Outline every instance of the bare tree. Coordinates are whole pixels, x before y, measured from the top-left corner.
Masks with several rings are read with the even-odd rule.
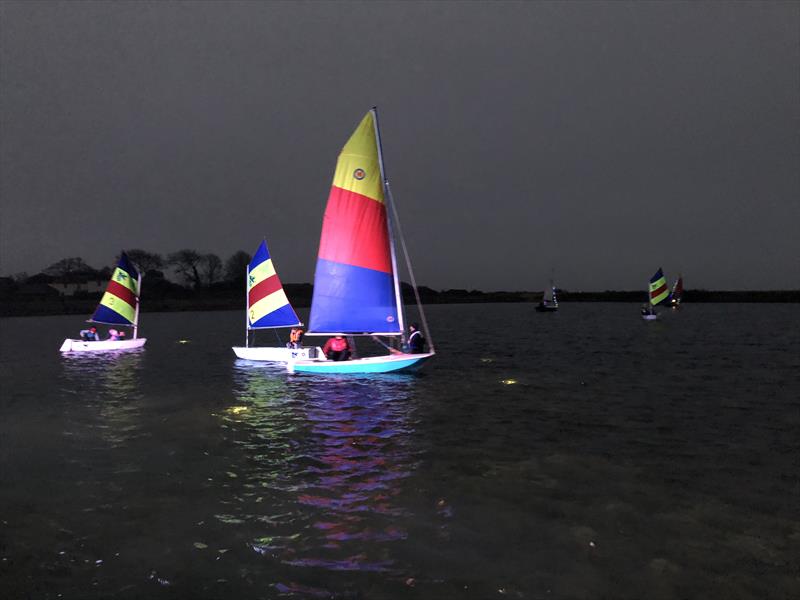
[[[157,253],[151,253],[141,249],[132,249],[125,252],[141,273],[147,273],[148,271],[159,270],[163,269],[165,265],[165,261],[161,255]]]
[[[96,270],[91,267],[80,257],[74,257],[72,258],[66,258],[54,263],[43,270],[43,273],[50,276],[59,278],[74,275],[92,275],[96,274]]]
[[[205,277],[206,283],[210,286],[220,279],[222,272],[222,260],[215,254],[209,253],[202,256],[201,266],[202,264],[202,272]]]
[[[249,264],[251,260],[251,256],[247,253],[241,250],[239,250],[227,259],[225,267],[225,280],[233,282],[239,282],[243,281],[246,275]]]
[[[184,249],[170,254],[167,260],[168,264],[174,268],[175,272],[185,283],[190,284],[196,289],[202,286],[202,282],[201,271],[204,257],[196,251],[191,249]]]

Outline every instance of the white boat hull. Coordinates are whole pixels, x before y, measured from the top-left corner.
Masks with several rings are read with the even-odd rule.
[[[653,321],[658,319],[656,318],[658,318],[656,314],[644,314],[646,315],[642,315],[642,319],[646,321]]]
[[[288,373],[342,374],[352,374],[385,373],[410,370],[416,369],[435,354],[431,353],[415,354],[397,353],[388,355],[343,361],[334,361],[321,358],[316,360],[292,361],[287,362]]]
[[[147,341],[146,338],[135,338],[137,339],[119,340],[112,340],[90,341],[71,339],[66,339],[63,343],[60,349],[61,352],[106,352],[135,349],[143,347]]]
[[[283,347],[233,347],[232,349],[238,358],[247,360],[286,363],[291,360],[311,360],[323,355],[321,347],[305,347],[297,349],[291,349]]]

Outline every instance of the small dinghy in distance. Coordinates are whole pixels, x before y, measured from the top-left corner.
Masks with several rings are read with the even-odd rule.
[[[558,311],[558,303],[556,289],[551,279],[548,286],[544,291],[542,300],[540,302],[534,309],[538,312],[554,312]]]
[[[642,319],[646,321],[652,321],[657,320],[658,316],[655,307],[666,300],[669,296],[669,291],[666,279],[660,267],[651,278],[649,282],[648,298],[649,300],[646,306],[642,308],[641,313]]]
[[[397,346],[404,349],[407,344],[405,318],[396,263],[394,227],[402,243],[402,233],[383,164],[377,109],[373,108],[367,113],[340,153],[324,217],[314,281],[309,336],[386,336]],[[298,360],[287,363],[288,372],[323,374],[359,374],[395,372],[416,369],[433,356],[434,351],[407,251],[403,242],[402,247],[419,309],[420,318],[430,351],[426,353],[407,353],[398,348],[386,345],[389,355],[333,361],[321,355],[315,360]]]
[[[679,309],[682,299],[683,291],[683,284],[682,275],[679,275],[673,287],[670,298],[670,306],[674,309]]]
[[[303,325],[290,303],[279,279],[265,240],[260,245],[248,266],[246,277],[246,329],[245,346],[232,348],[238,358],[255,361],[280,362],[284,363],[291,359],[304,359],[315,358],[322,350],[316,347],[309,348],[299,347],[294,348],[286,346],[266,347],[250,346],[251,331],[262,329],[297,328]]]
[[[132,328],[132,339],[88,341],[79,339],[66,339],[60,348],[60,352],[104,352],[137,349],[145,346],[146,338],[138,338],[139,303],[141,287],[141,275],[123,251],[106,290],[95,312],[87,322]]]

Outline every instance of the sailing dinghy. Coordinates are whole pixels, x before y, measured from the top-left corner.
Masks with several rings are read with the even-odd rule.
[[[556,312],[558,309],[558,302],[556,292],[556,288],[550,280],[549,287],[545,288],[542,299],[535,309],[538,312]]]
[[[682,276],[679,274],[678,278],[675,283],[672,290],[670,297],[670,306],[675,309],[679,308],[682,300],[683,288],[683,283]]]
[[[648,296],[649,300],[646,306],[642,308],[641,315],[645,321],[652,321],[657,319],[658,317],[655,307],[664,301],[669,297],[669,291],[666,280],[661,269],[660,267],[651,278],[649,282],[649,287]]]
[[[246,327],[245,346],[232,348],[238,358],[257,361],[286,362],[291,359],[307,359],[315,357],[321,350],[315,347],[310,348],[282,346],[274,347],[259,347],[250,345],[251,330],[299,327],[303,325],[289,302],[276,271],[265,240],[262,241],[248,266],[246,277]]]
[[[132,328],[132,339],[126,339],[90,341],[71,339],[66,339],[60,348],[60,352],[101,352],[136,349],[145,345],[147,338],[138,338],[139,303],[141,287],[141,275],[123,251],[106,290],[93,315],[87,322]]]
[[[383,161],[377,111],[374,107],[364,117],[343,148],[339,156],[324,217],[314,281],[309,336],[386,336],[394,346],[383,344],[390,352],[386,355],[337,361],[329,360],[321,354],[314,360],[300,360],[287,362],[289,372],[327,374],[384,373],[416,369],[435,354],[433,347],[386,176]],[[430,352],[412,354],[403,351],[407,345],[406,324],[396,263],[394,229],[400,238]]]

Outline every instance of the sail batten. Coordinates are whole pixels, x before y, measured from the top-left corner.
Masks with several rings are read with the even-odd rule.
[[[137,308],[139,300],[139,287],[140,275],[129,259],[125,252],[121,252],[119,260],[101,300],[89,321],[94,323],[125,326],[136,326],[137,316]]]
[[[338,158],[323,222],[316,268],[309,331],[317,334],[338,333],[366,334],[380,332],[384,335],[401,332],[400,314],[394,288],[394,272],[390,246],[390,235],[378,146],[378,137],[373,111],[366,114],[343,148]]]
[[[248,266],[247,289],[247,320],[248,329],[260,329],[297,326],[302,324],[290,303],[278,276],[265,241],[262,241]]]

